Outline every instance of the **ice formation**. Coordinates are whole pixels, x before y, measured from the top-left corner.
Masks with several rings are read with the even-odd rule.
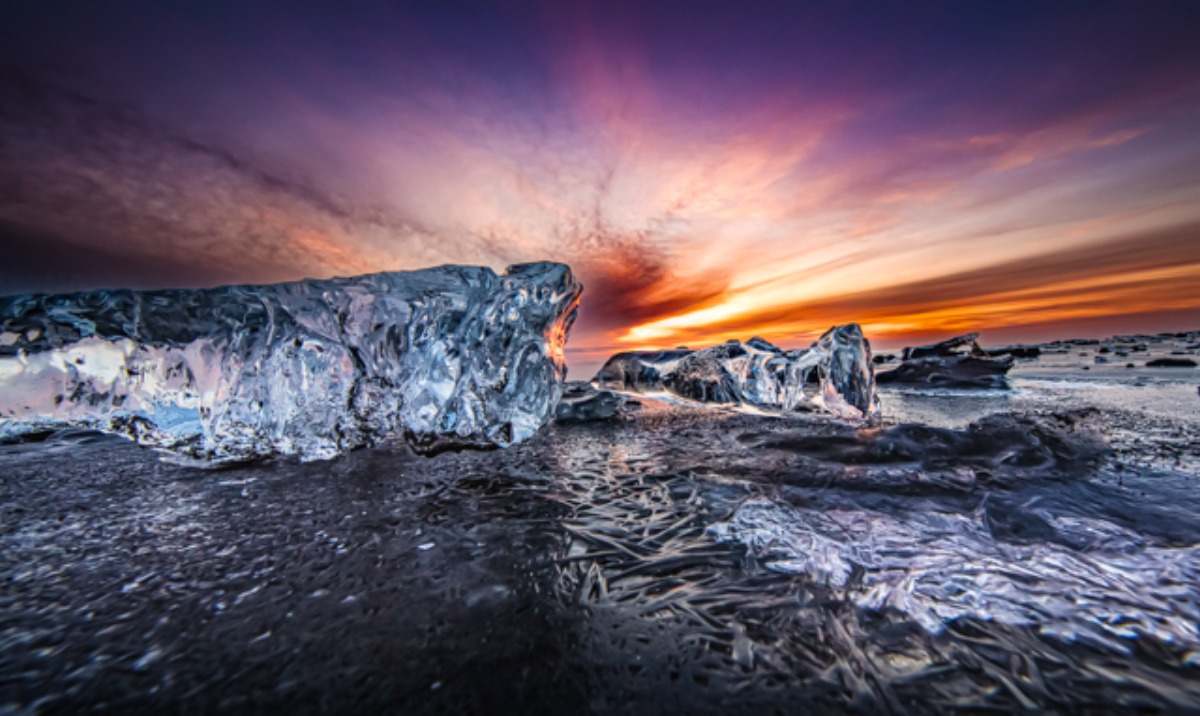
[[[527,439],[554,415],[566,373],[562,351],[583,290],[566,265],[552,263],[512,265],[502,276],[487,268],[455,266],[261,286],[143,292],[120,290],[0,298],[0,438],[66,425],[77,425],[123,434],[144,443],[209,461],[241,460],[280,453],[318,460],[401,433],[424,451],[457,446],[504,446]]]
[[[904,348],[899,366],[891,370],[879,373],[876,380],[881,384],[893,384],[940,388],[1007,388],[1005,376],[1012,367],[1015,353],[1007,351],[1003,357],[993,357],[977,343],[979,333],[969,333],[932,345]]]
[[[555,420],[560,423],[581,423],[608,420],[619,413],[635,411],[640,408],[640,403],[623,395],[605,390],[598,390],[588,382],[574,381],[565,384],[563,394],[556,411]]]
[[[807,349],[785,351],[756,336],[745,343],[733,341],[721,345],[693,351],[684,348],[657,352],[629,352],[617,354],[608,360],[592,381],[598,388],[641,393],[664,393],[705,403],[748,405],[771,410],[790,411],[817,408],[845,418],[871,418],[878,414],[879,404],[875,389],[870,346],[857,323],[832,327]]]
[[[931,632],[940,632],[950,621],[969,616],[1020,626],[1034,626],[1061,637],[1116,644],[1145,634],[1193,649],[1200,645],[1200,610],[1189,595],[1200,577],[1200,548],[1150,545],[1138,534],[1107,520],[1034,510],[1024,518],[1036,520],[1055,540],[1007,540],[997,523],[1023,507],[985,501],[973,514],[938,510],[930,506],[897,514],[866,508],[812,509],[759,499],[744,502],[728,521],[712,525],[708,531],[716,540],[742,542],[769,570],[802,575],[845,591],[857,604],[872,609],[893,608],[906,613]]]

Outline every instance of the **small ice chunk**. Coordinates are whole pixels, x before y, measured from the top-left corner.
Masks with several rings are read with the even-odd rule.
[[[734,340],[721,345],[697,350],[682,348],[664,351],[619,353],[608,360],[591,382],[599,389],[652,394],[664,393],[704,403],[754,406],[758,408],[788,412],[798,410],[821,410],[846,418],[874,418],[879,412],[870,345],[857,324],[832,327],[807,349],[786,351],[756,336],[745,343]]]

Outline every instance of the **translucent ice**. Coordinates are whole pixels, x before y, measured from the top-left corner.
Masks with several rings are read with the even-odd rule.
[[[820,409],[845,418],[869,418],[878,415],[879,404],[875,389],[870,346],[857,324],[832,327],[807,349],[785,351],[756,336],[744,343],[735,341],[699,350],[678,349],[658,352],[628,352],[615,355],[598,372],[593,382],[598,388],[643,393],[665,393],[700,402],[754,406],[771,410]]]
[[[283,453],[316,460],[402,433],[420,450],[459,446],[505,446],[528,438],[554,415],[565,376],[563,348],[583,290],[564,264],[538,263],[513,266],[499,276],[488,268],[456,266],[270,285],[145,292],[117,290],[60,295],[28,295],[0,298],[0,438],[71,424],[124,434],[141,442],[209,461],[238,460]]]
[[[1191,648],[1200,646],[1199,610],[1190,591],[1200,578],[1200,548],[1148,545],[1138,534],[1107,520],[1037,511],[1027,517],[1056,539],[1006,540],[997,520],[1012,519],[1013,505],[985,501],[973,512],[940,511],[931,507],[896,514],[868,508],[814,509],[758,499],[744,502],[728,521],[712,525],[708,531],[716,540],[743,542],[764,566],[776,571],[805,575],[839,589],[859,605],[874,609],[893,608],[905,613],[933,633],[960,617],[974,617],[1008,624],[1039,627],[1044,633],[1108,644],[1124,650],[1128,639],[1146,635]]]

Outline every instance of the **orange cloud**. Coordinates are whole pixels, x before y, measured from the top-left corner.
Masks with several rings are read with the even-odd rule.
[[[616,339],[627,348],[660,348],[683,343],[712,342],[758,335],[790,345],[801,343],[800,337],[811,335],[834,323],[857,321],[878,338],[974,330],[1110,315],[1200,308],[1200,224],[1191,224],[1154,232],[1121,236],[1102,243],[1049,252],[985,268],[862,292],[849,292],[785,304],[755,303],[754,289],[726,297],[726,302],[700,311],[688,311],[634,327]]]

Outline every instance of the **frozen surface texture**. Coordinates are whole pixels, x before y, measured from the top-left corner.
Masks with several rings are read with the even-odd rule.
[[[241,460],[278,454],[318,460],[401,433],[419,448],[506,446],[527,439],[553,416],[566,374],[562,351],[583,290],[566,265],[551,263],[513,265],[501,276],[486,268],[457,266],[270,285],[145,292],[118,290],[61,295],[25,295],[0,299],[0,438],[66,425],[96,428],[207,461]]]
[[[106,707],[140,713],[336,712],[462,713],[915,714],[1200,714],[1200,489],[1200,414],[1194,369],[1147,369],[1143,363],[1200,341],[1198,333],[1150,341],[1136,368],[1091,363],[1103,343],[1014,365],[1011,390],[916,391],[881,389],[886,410],[878,429],[802,413],[768,417],[686,401],[644,400],[636,411],[580,384],[566,386],[566,413],[520,445],[497,451],[449,451],[426,459],[393,442],[330,462],[262,461],[215,473],[160,461],[122,440],[74,430],[0,447],[0,576],[10,588],[0,596],[0,680],[8,712],[87,713]]]
[[[878,414],[879,403],[876,395],[870,345],[857,324],[832,327],[807,349],[785,351],[756,336],[745,343],[736,341],[698,350],[679,349],[656,352],[628,352],[615,355],[598,372],[593,382],[598,388],[641,393],[663,393],[703,403],[746,405],[769,410],[792,411],[808,409],[823,410],[845,418],[871,418]]]
[[[1200,582],[1200,554],[1195,546],[1180,547],[1147,545],[1139,533],[1109,520],[1062,515],[998,498],[984,501],[974,512],[926,510],[899,514],[859,507],[818,510],[761,500],[745,502],[728,522],[712,526],[714,537],[745,543],[769,569],[807,576],[841,590],[858,581],[846,592],[862,607],[873,609],[893,608],[905,613],[930,632],[940,632],[953,620],[969,617],[1018,626],[1032,626],[1062,638],[1120,645],[1122,639],[1148,636],[1192,650],[1200,645],[1200,611],[1191,600],[1192,586]]]

